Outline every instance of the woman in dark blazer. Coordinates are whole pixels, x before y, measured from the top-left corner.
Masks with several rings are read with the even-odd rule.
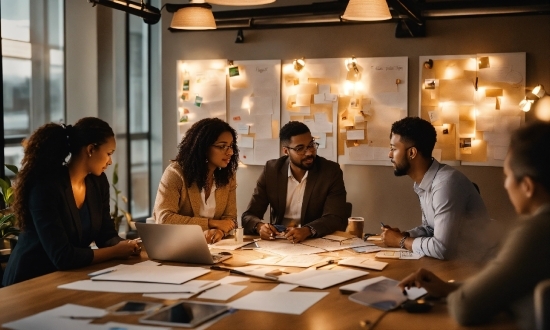
[[[25,145],[25,152],[16,183],[14,209],[21,232],[18,242],[11,255],[6,268],[2,284],[6,286],[56,271],[72,269],[115,258],[126,258],[140,250],[136,242],[121,239],[115,230],[113,222],[110,217],[109,194],[109,184],[104,171],[112,162],[111,157],[116,147],[113,131],[107,123],[97,118],[88,117],[80,120],[74,126],[49,123],[39,128],[28,140]],[[90,249],[91,242],[97,243],[98,249]]]

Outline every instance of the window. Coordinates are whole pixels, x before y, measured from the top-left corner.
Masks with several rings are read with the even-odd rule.
[[[63,122],[65,118],[64,43],[64,0],[1,0],[0,6],[1,22],[2,74],[3,102],[2,110],[4,139],[3,154],[3,163],[12,164],[19,166],[23,155],[21,141],[32,133],[37,128],[48,122]]]

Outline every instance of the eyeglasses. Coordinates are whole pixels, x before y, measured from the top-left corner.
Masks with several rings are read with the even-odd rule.
[[[234,151],[235,147],[234,143],[229,145],[212,145],[212,147],[214,147],[226,153],[231,149],[231,151]]]
[[[396,151],[398,149],[392,146],[390,148],[390,152],[392,152],[392,153]],[[405,148],[405,151],[411,148],[416,147],[414,144],[413,146],[412,146]]]
[[[311,150],[313,151],[318,149],[319,145],[319,143],[315,142],[313,142],[306,146],[301,145],[296,147],[292,147],[286,146],[286,148],[294,150],[296,153],[301,155],[305,154],[307,150]]]

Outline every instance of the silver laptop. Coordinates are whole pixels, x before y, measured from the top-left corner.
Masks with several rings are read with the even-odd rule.
[[[198,225],[183,225],[142,223],[136,222],[136,227],[149,258],[158,260],[202,264],[213,264],[221,262],[232,257],[230,253],[215,254],[211,254],[205,239],[202,228]]]

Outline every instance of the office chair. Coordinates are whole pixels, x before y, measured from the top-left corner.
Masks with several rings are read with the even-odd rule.
[[[479,194],[480,194],[480,189],[478,185],[474,182],[472,182],[472,183],[476,189]]]
[[[534,296],[535,316],[536,330],[550,330],[550,279],[546,279],[538,283],[539,284],[535,287]]]
[[[346,221],[347,219],[347,218],[351,217],[352,213],[352,203],[348,202],[346,202],[346,217],[347,215]]]

